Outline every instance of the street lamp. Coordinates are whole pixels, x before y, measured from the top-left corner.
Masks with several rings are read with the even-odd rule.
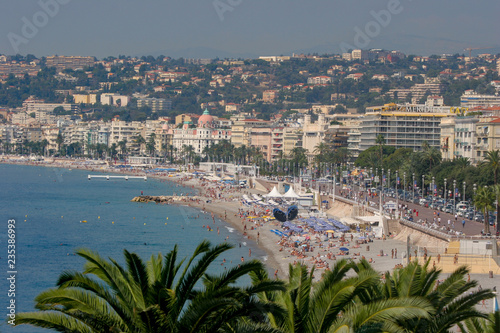
[[[415,200],[414,196],[415,188],[415,173],[413,173],[412,176],[413,180],[412,187],[412,203],[416,203],[414,202]]]
[[[447,204],[447,194],[446,190],[447,180],[445,177],[444,182],[444,197],[445,203],[444,205],[446,208]]]
[[[454,180],[453,183],[453,215],[455,215],[456,211],[456,180]]]
[[[426,197],[425,196],[424,194],[425,186],[424,181],[425,183],[425,175],[422,175],[422,189],[421,187],[422,191],[422,198]]]
[[[391,170],[389,168],[388,173],[387,186],[388,192],[389,192],[391,184],[390,185],[391,181],[390,174],[391,174]]]
[[[473,193],[474,191],[473,195],[474,193],[473,202],[474,210],[473,217],[474,215],[473,219],[475,220],[476,209],[475,200],[476,192],[477,188],[477,184],[474,183],[473,186]]]
[[[382,183],[381,190],[379,198],[379,211],[381,216],[382,216],[383,206],[382,208],[383,200],[382,198],[383,194],[383,190],[384,186],[383,184],[384,170],[382,167],[381,171]]]
[[[404,175],[403,179],[404,177],[403,186],[403,201],[406,201],[406,172],[404,172],[403,177]]]
[[[434,210],[435,208],[434,202],[435,196],[435,192],[434,194],[435,186],[435,178],[433,175],[432,180],[431,190],[432,200],[432,204]]]
[[[397,169],[396,174],[396,186],[395,184],[396,190],[396,194],[395,192],[396,200],[396,209],[397,217],[399,217],[399,204],[398,206],[399,200],[398,186],[399,178],[399,172]]]
[[[465,191],[466,189],[466,183],[464,180],[463,185],[463,197],[462,195],[463,201],[466,201]]]

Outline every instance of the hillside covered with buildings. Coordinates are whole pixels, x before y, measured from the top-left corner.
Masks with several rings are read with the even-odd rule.
[[[473,165],[479,163],[489,151],[500,149],[500,55],[483,54],[474,57],[457,54],[425,57],[384,50],[354,50],[341,55],[301,55],[261,57],[257,59],[172,59],[168,57],[110,57],[99,60],[93,57],[53,56],[39,59],[34,56],[0,56],[0,152],[64,156],[86,156],[94,158],[127,158],[131,156],[155,157],[165,161],[181,160],[202,161],[226,159],[242,163],[258,157],[267,162],[290,158],[312,162],[329,152],[330,163],[353,161],[364,151],[383,142],[387,146],[418,151],[427,145],[440,151],[443,159],[467,158]],[[220,150],[227,144],[240,153],[225,156]]]

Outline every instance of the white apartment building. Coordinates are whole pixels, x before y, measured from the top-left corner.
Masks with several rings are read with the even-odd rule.
[[[307,152],[308,158],[312,158],[315,154],[314,153],[315,148],[319,143],[324,142],[325,132],[327,131],[329,124],[326,119],[324,114],[319,114],[318,119],[315,123],[311,122],[311,115],[304,115],[303,133],[302,142],[302,146]]]
[[[359,150],[363,151],[375,145],[378,135],[382,135],[385,140],[385,145],[397,148],[409,148],[415,151],[420,151],[424,140],[432,147],[440,148],[441,132],[440,124],[442,119],[454,115],[449,112],[442,112],[439,107],[432,108],[424,105],[416,106],[390,104],[382,107],[376,107],[368,108],[366,113],[360,124],[360,134]]]
[[[314,85],[327,84],[332,82],[332,78],[328,76],[316,76],[314,77],[309,77],[307,81],[308,84]]]
[[[478,94],[473,90],[466,90],[461,97],[461,107],[465,107],[470,109],[476,107],[481,107],[496,106],[500,105],[500,96],[496,95],[484,95]]]
[[[39,111],[50,113],[53,113],[54,109],[58,107],[62,107],[65,111],[69,111],[76,114],[79,110],[78,104],[62,103],[46,103],[42,100],[28,99],[23,102],[23,106],[25,110],[28,114]]]
[[[131,145],[135,140],[141,132],[143,127],[143,123],[138,121],[132,122],[127,122],[114,119],[113,120],[110,125],[109,146],[113,144],[118,145],[119,142],[126,140],[127,142],[127,146]]]
[[[476,154],[476,125],[479,121],[479,118],[473,117],[456,116],[454,117],[443,118],[441,124],[441,143],[440,148],[443,159],[450,160],[461,157],[468,158],[473,165],[478,162]]]
[[[100,98],[101,105],[127,106],[130,102],[132,97],[129,96],[113,94],[102,94]]]

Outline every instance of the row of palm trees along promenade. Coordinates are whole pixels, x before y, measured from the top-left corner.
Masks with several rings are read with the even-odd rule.
[[[432,258],[407,260],[406,264],[389,271],[380,272],[366,260],[339,259],[316,280],[318,272],[300,263],[291,264],[285,279],[270,276],[264,264],[257,260],[246,260],[218,274],[210,270],[233,246],[227,243],[215,244],[204,241],[197,246],[189,258],[179,258],[176,245],[167,255],[155,254],[146,262],[136,254],[124,250],[124,266],[89,249],[79,249],[76,254],[87,261],[82,271],[62,272],[54,288],[44,291],[35,298],[37,312],[16,314],[16,325],[21,333],[23,325],[31,325],[61,332],[354,332],[487,332],[500,332],[500,316],[495,289],[481,288],[478,281],[470,278],[471,267],[458,265],[448,275],[432,263]],[[259,178],[287,182],[320,193],[333,194],[332,199],[369,207],[384,214],[395,213],[388,205],[392,200],[396,201],[396,215],[421,232],[433,230],[457,241],[465,240],[490,242],[497,249],[498,212],[500,151],[490,151],[481,164],[473,165],[466,159],[442,160],[439,151],[425,144],[419,152],[386,146],[382,138],[377,145],[364,152],[354,161],[340,152],[317,145],[315,158],[308,158],[302,148],[295,149],[292,154],[270,163],[246,150],[244,154],[235,153],[235,148],[223,143],[212,147],[213,152],[207,152],[208,159],[252,166],[257,170]],[[438,228],[433,228],[433,218],[459,215],[457,205],[463,202],[466,208],[452,231],[443,220]],[[195,161],[186,155],[184,159],[172,162],[189,164]],[[483,308],[484,300],[493,303],[493,309]],[[464,215],[471,207],[474,215],[471,220]],[[482,214],[482,223],[473,218]],[[490,211],[494,220],[490,230]],[[451,204],[453,212],[445,211]],[[467,225],[462,227],[461,220],[466,220]]]

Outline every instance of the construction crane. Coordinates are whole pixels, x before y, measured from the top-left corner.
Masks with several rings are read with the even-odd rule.
[[[484,47],[482,48],[465,48],[464,51],[469,51],[469,61],[471,58],[471,51],[473,50],[477,50],[490,49],[494,47]]]

